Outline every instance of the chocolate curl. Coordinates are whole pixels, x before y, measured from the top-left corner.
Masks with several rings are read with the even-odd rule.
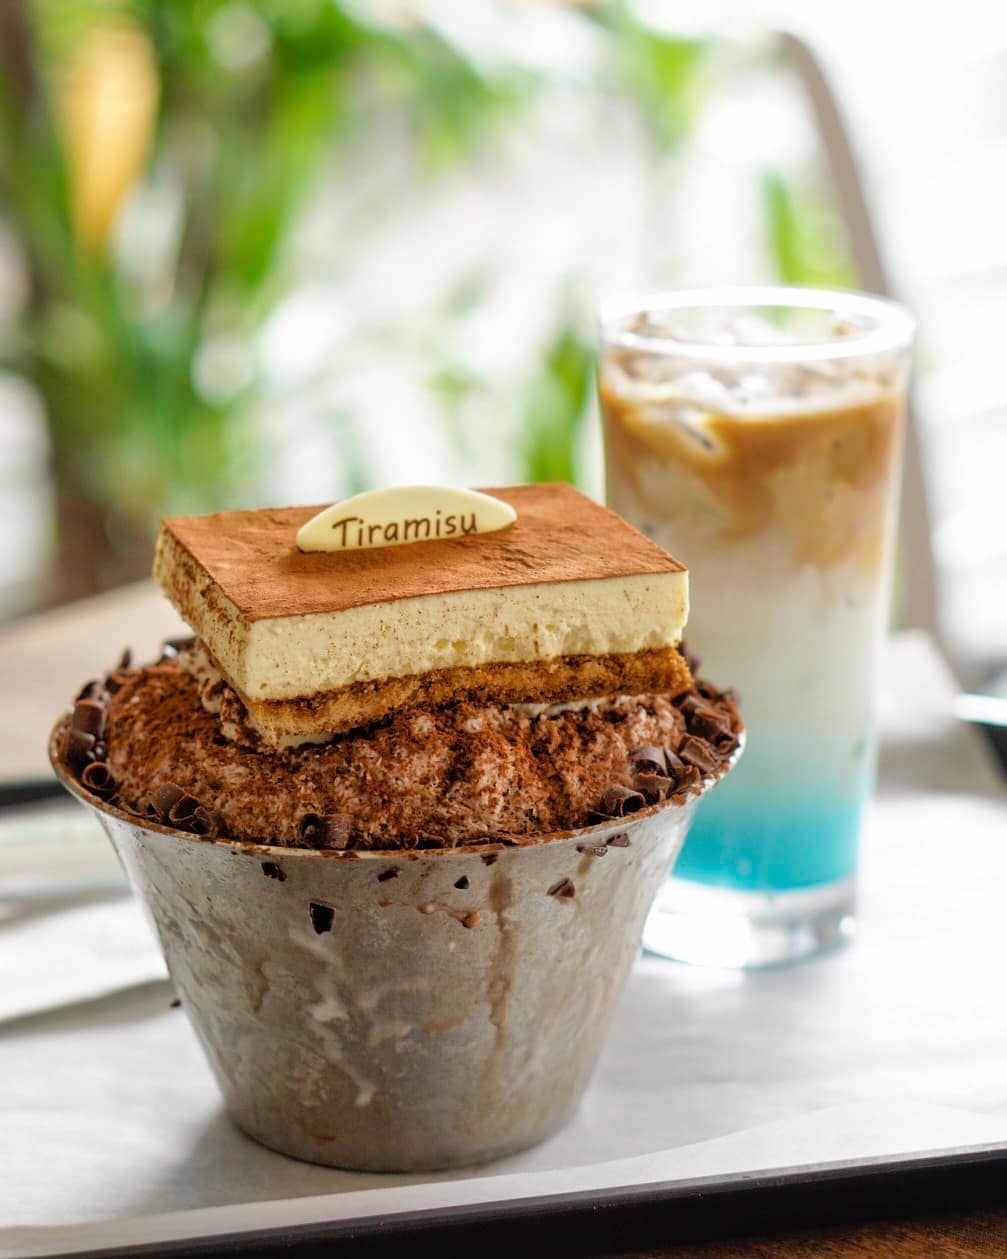
[[[310,812],[303,816],[298,827],[299,836],[302,844],[310,848],[320,849],[325,847],[327,830],[325,819],[316,813]]]
[[[81,699],[76,702],[70,721],[71,729],[83,733],[92,735],[96,741],[102,736],[105,726],[105,710],[103,705],[94,699]]]
[[[328,821],[329,825],[328,840],[329,847],[339,850],[344,850],[349,846],[353,833],[353,826],[350,818],[342,814],[338,814],[329,817]]]
[[[222,826],[218,815],[200,804],[185,827],[179,827],[196,836],[208,838],[214,838],[221,834]]]
[[[153,791],[145,803],[144,812],[149,819],[164,824],[168,824],[170,811],[186,794],[174,784],[162,784]]]
[[[104,686],[109,695],[114,695],[133,677],[132,662],[132,655],[129,648],[124,648],[116,667],[105,677]]]
[[[678,756],[663,748],[650,746],[638,750],[631,755],[630,760],[634,775],[634,787],[643,794],[649,806],[664,800],[674,786],[678,771],[684,767]]]
[[[220,821],[215,813],[201,804],[199,800],[173,783],[159,785],[143,804],[139,814],[149,820],[201,837],[215,837],[221,832]]]
[[[95,736],[68,726],[63,738],[62,755],[67,764],[79,773],[93,758],[93,751],[97,743]]]
[[[693,691],[687,691],[673,701],[683,715],[689,720],[696,710],[704,706],[702,699]]]
[[[642,793],[619,784],[614,784],[607,792],[602,803],[602,809],[608,817],[623,817],[637,812],[646,806],[646,801]]]
[[[110,799],[115,793],[117,789],[117,783],[108,766],[104,761],[95,761],[85,767],[81,775],[81,784],[91,793],[104,800]]]
[[[726,716],[715,709],[705,707],[694,710],[689,723],[690,732],[708,740],[712,742],[726,735],[731,736],[730,724]]]
[[[102,690],[102,682],[98,679],[93,679],[84,684],[75,699],[75,704],[83,700],[94,699],[98,697]]]
[[[131,670],[127,669],[116,668],[106,676],[104,683],[105,689],[110,696],[115,694],[123,688],[133,675]]]
[[[201,806],[200,800],[187,793],[181,795],[169,808],[167,812],[167,822],[181,829],[186,829],[188,824],[195,818]]]
[[[634,751],[630,756],[630,763],[634,774],[666,775],[668,769],[665,749],[654,746],[647,746]]]
[[[644,796],[648,805],[653,805],[665,799],[673,785],[673,780],[665,775],[647,772],[639,774],[634,778],[634,785]]]
[[[352,833],[352,826],[349,818],[344,814],[322,815],[312,812],[304,815],[299,825],[299,833],[301,841],[304,846],[316,849],[328,848],[342,850],[347,849]]]
[[[704,776],[695,765],[686,765],[676,781],[675,789],[670,798],[675,804],[680,804],[686,800],[690,794],[700,787]]]
[[[685,763],[677,753],[670,749],[665,749],[665,756],[669,774],[676,779],[687,768]]]
[[[690,736],[685,739],[679,749],[679,754],[683,760],[694,767],[704,775],[710,775],[716,770],[718,762],[708,745],[696,738]]]

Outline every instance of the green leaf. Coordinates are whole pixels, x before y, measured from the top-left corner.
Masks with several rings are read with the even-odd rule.
[[[855,285],[856,277],[843,227],[837,209],[820,184],[809,179],[795,180],[779,172],[767,171],[762,177],[762,191],[768,252],[779,278],[786,283],[841,288]]]
[[[532,482],[553,481],[575,482],[576,476],[575,453],[593,380],[594,355],[592,346],[581,333],[578,325],[572,318],[563,324],[546,350],[541,367],[528,392],[524,413],[523,467],[525,479]]]
[[[614,53],[620,90],[638,103],[643,121],[660,148],[672,149],[681,145],[693,128],[712,84],[710,69],[715,42],[710,38],[679,35],[653,26],[638,15],[634,5],[621,1],[598,7],[593,16],[612,31],[615,43]]]

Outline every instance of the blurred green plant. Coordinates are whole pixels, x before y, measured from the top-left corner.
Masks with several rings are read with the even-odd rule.
[[[763,176],[761,189],[765,215],[768,253],[780,280],[786,283],[831,288],[856,287],[857,278],[841,222],[833,200],[821,181],[807,177],[794,179],[781,171],[766,171]]]
[[[593,342],[585,333],[581,314],[571,310],[561,323],[542,357],[541,366],[531,382],[525,401],[524,420],[523,459],[527,480],[537,482],[562,481],[575,483],[579,480],[576,458],[579,438],[592,392],[595,360]]]
[[[596,9],[597,20],[615,35],[615,60],[613,80],[639,110],[641,119],[657,150],[666,152],[682,145],[689,137],[715,80],[713,64],[716,41],[710,36],[683,36],[651,25],[642,19],[636,6],[623,1]]]
[[[31,378],[42,395],[53,437],[59,495],[63,595],[103,586],[143,568],[152,524],[164,511],[204,509],[229,502],[251,457],[244,420],[259,383],[240,349],[284,289],[284,250],[309,194],[334,151],[348,152],[377,100],[399,111],[424,168],[433,171],[464,158],[517,98],[506,76],[490,82],[432,27],[419,22],[402,30],[371,22],[357,8],[330,0],[262,0],[254,5],[224,0],[5,0],[0,7],[0,184],[7,218],[23,251],[29,294],[21,319],[0,329],[0,359]],[[141,201],[132,235],[120,216],[131,195]]]

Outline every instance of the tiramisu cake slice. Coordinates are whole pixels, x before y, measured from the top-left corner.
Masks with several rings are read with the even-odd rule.
[[[666,802],[680,803],[726,770],[739,745],[741,724],[732,696],[692,677],[680,641],[687,610],[687,572],[680,563],[614,515],[563,484],[479,492],[417,487],[370,493],[326,509],[255,510],[167,520],[160,535],[155,573],[197,637],[167,645],[160,660],[136,667],[128,660],[82,691],[64,729],[61,756],[83,787],[107,803],[174,828],[281,846],[373,850],[537,843],[544,837]]]
[[[274,748],[327,737],[377,721],[393,712],[459,701],[550,705],[617,694],[678,693],[690,686],[690,675],[678,647],[689,609],[686,567],[612,513],[565,484],[505,488],[459,499],[456,512],[387,491],[375,521],[370,495],[326,510],[315,535],[328,531],[336,550],[302,550],[315,508],[245,511],[165,520],[158,543],[154,574],[201,641],[213,665],[241,699],[256,730]],[[479,513],[495,500],[505,508],[489,532],[476,532]]]

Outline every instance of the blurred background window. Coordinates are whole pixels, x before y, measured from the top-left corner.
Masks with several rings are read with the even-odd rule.
[[[1006,300],[1007,11],[975,2],[956,5],[954,24],[927,6],[808,3],[559,3],[477,0],[2,0],[0,37],[0,618],[105,588],[147,573],[153,528],[161,514],[269,503],[320,502],[394,480],[494,484],[562,478],[601,494],[601,460],[592,384],[595,302],[623,288],[765,281],[857,285],[811,112],[772,32],[798,28],[830,70],[860,151],[895,289],[920,314],[919,393],[946,628],[963,667],[978,677],[1003,659],[1007,622],[1007,524],[1000,503],[1007,458],[1007,383],[999,367]]]

